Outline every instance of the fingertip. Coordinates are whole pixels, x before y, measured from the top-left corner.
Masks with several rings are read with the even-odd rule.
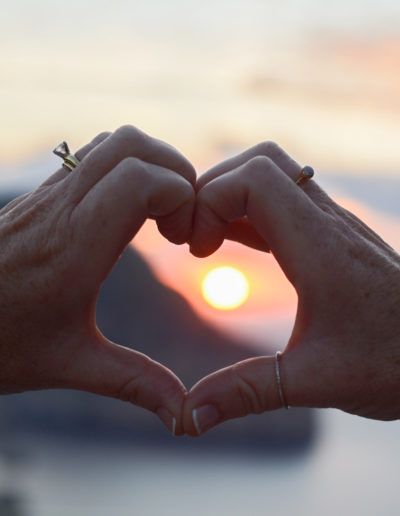
[[[215,405],[207,404],[193,409],[192,414],[192,419],[194,428],[198,436],[202,435],[211,429],[219,423],[221,418],[220,413],[218,409]]]
[[[190,253],[199,258],[204,258],[214,253],[223,244],[227,230],[229,226],[228,222],[217,219],[215,215],[211,214],[205,210],[201,211],[197,210],[193,222],[193,227],[190,239]]]
[[[190,253],[194,256],[198,258],[205,258],[211,255],[218,250],[221,245],[222,245],[223,241],[222,241],[218,243],[213,243],[213,246],[208,243],[206,243],[202,244],[197,242],[195,243],[190,243],[190,248],[189,246]]]
[[[171,414],[169,410],[164,407],[160,407],[160,408],[156,410],[156,414],[161,421],[169,431],[172,435],[175,435],[176,427],[176,418]]]
[[[193,409],[192,414],[192,419],[194,427],[198,436],[200,436],[202,432],[201,431],[200,425],[198,419],[198,409]]]
[[[175,213],[162,217],[158,217],[156,221],[159,232],[170,242],[176,245],[181,245],[187,242],[190,235],[190,229],[188,221],[183,218],[180,213],[176,215]]]
[[[184,435],[184,432],[180,420],[178,423],[178,418],[174,416],[168,409],[164,407],[160,407],[156,412],[156,414],[160,420],[164,425],[173,437],[178,437]]]
[[[195,244],[190,244],[189,250],[192,255],[198,258],[204,258],[212,254],[213,250],[209,251],[208,249],[203,249],[197,245]]]
[[[184,431],[191,437],[199,437],[223,421],[223,410],[220,403],[224,396],[223,395],[227,387],[227,379],[229,376],[229,368],[225,368],[209,375],[205,377],[193,386],[186,396],[182,412],[182,419]]]
[[[201,437],[202,433],[198,423],[197,414],[197,409],[194,409],[187,413],[187,414],[184,418],[183,425],[184,431],[186,435],[193,438],[197,438]]]
[[[241,182],[237,181],[233,172],[216,178],[206,184],[198,191],[191,241],[191,252],[194,256],[203,257],[210,255],[218,249],[222,244],[228,233],[230,225],[232,222],[243,217],[246,213],[246,191]],[[202,182],[198,182],[198,188]]]
[[[245,416],[249,414],[258,414],[267,410],[274,410],[281,407],[275,378],[274,357],[256,357],[238,363],[215,372],[204,378],[193,387],[186,398],[183,411],[183,422],[185,431],[192,436],[202,435],[215,426],[228,420]]]

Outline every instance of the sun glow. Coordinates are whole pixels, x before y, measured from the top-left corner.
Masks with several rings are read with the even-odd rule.
[[[230,266],[222,266],[211,270],[205,277],[202,283],[202,292],[205,299],[209,304],[215,308],[222,310],[228,310],[237,308],[245,302],[248,297],[249,291],[249,284],[244,274],[237,269]]]

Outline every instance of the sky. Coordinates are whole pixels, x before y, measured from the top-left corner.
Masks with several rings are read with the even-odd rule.
[[[379,203],[372,205],[367,195],[360,195],[360,185],[370,184],[369,194],[376,191],[366,179],[386,178],[396,182],[400,177],[400,3],[396,0],[339,0],[330,3],[317,0],[167,0],[84,0],[64,2],[57,0],[0,0],[2,27],[0,35],[0,189],[34,187],[59,165],[51,150],[64,138],[74,150],[101,132],[130,123],[174,145],[192,161],[199,174],[218,161],[264,140],[275,140],[299,162],[312,164],[322,184],[328,185],[329,191],[362,216],[396,248],[400,249],[399,212],[384,210],[389,188],[375,193]],[[227,242],[216,255],[202,262],[190,256],[185,247],[176,248],[164,242],[149,222],[134,241],[161,279],[184,294],[201,314],[225,326],[284,342],[295,314],[296,297],[272,258]],[[209,308],[198,294],[202,276],[213,266],[222,264],[236,265],[248,274],[251,292],[248,301],[232,315]]]
[[[0,38],[0,107],[2,112],[0,161],[8,164],[46,151],[61,138],[67,138],[75,148],[103,130],[113,130],[127,121],[178,146],[202,171],[222,155],[267,139],[277,140],[301,161],[312,161],[317,167],[372,174],[378,171],[397,174],[400,157],[398,138],[400,110],[400,7],[397,1],[339,0],[328,4],[315,0],[204,0],[200,2],[177,0],[126,1],[122,0],[72,0],[66,5],[58,0],[0,0],[2,27]]]

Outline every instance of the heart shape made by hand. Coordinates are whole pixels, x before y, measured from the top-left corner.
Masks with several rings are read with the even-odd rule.
[[[128,125],[112,133],[102,133],[75,154],[80,164],[71,172],[63,166],[36,190],[13,201],[0,212],[0,235],[3,250],[0,260],[0,327],[1,393],[48,388],[80,389],[125,400],[155,412],[174,434],[197,436],[227,419],[279,408],[286,399],[291,406],[334,407],[365,416],[386,419],[399,418],[399,336],[395,306],[400,306],[398,288],[385,288],[382,296],[382,286],[400,284],[399,256],[362,222],[333,202],[313,181],[296,184],[302,168],[273,142],[262,143],[220,164],[197,179],[192,164],[172,147]],[[227,238],[262,251],[271,251],[298,294],[298,310],[293,332],[279,363],[274,357],[256,357],[216,372],[201,380],[188,392],[180,380],[167,368],[139,352],[121,347],[105,338],[97,328],[95,313],[100,286],[126,246],[148,217],[156,219],[160,232],[174,244],[190,242],[190,250],[197,257],[209,256]]]

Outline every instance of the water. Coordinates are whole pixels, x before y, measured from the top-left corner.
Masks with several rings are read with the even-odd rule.
[[[308,516],[336,516],[341,513],[368,516],[383,514],[390,516],[399,514],[398,499],[400,442],[399,437],[400,422],[384,423],[366,420],[331,410],[320,411],[320,436],[312,452],[302,457],[281,459],[264,456],[222,455],[180,451],[179,446],[168,449],[135,448],[65,445],[61,443],[30,441],[30,459],[14,474],[28,503],[27,516],[87,516],[168,515],[181,516],[220,515],[255,516],[269,514]]]

